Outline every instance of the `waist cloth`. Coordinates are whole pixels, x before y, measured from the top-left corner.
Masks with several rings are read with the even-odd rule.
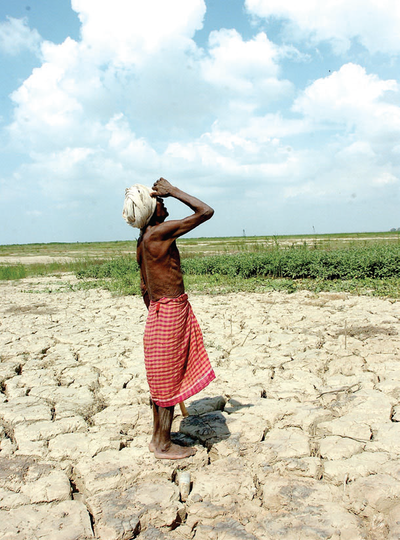
[[[216,377],[212,368],[206,351],[203,342],[202,332],[196,319],[186,293],[176,298],[162,298],[157,301],[151,301],[144,333],[144,352],[146,373],[152,399],[154,403],[162,407],[173,406],[199,392],[203,389]]]

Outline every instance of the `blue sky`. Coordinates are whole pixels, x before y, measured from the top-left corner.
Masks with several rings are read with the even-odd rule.
[[[399,197],[400,175],[400,5],[397,0],[325,0],[177,0],[113,0],[3,0],[0,4],[0,244],[14,243],[125,240],[136,236],[121,218],[124,189],[137,182],[150,185],[161,176],[215,207],[214,218],[191,234],[200,236],[265,235],[381,231],[400,226]],[[187,215],[186,207],[170,199],[166,202],[172,218]]]

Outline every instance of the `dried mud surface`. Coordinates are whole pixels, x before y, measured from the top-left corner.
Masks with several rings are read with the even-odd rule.
[[[191,416],[183,419],[177,407],[173,428],[180,443],[198,447],[196,456],[177,462],[157,461],[147,448],[151,433],[151,413],[143,360],[142,339],[147,310],[138,297],[117,298],[98,290],[72,292],[67,287],[73,276],[5,282],[0,285],[0,540],[69,540],[188,539],[233,540],[400,539],[400,302],[345,294],[277,293],[192,296],[190,300],[204,333],[204,340],[218,379],[186,403]],[[177,481],[180,470],[190,471],[192,483],[188,499],[182,502]]]

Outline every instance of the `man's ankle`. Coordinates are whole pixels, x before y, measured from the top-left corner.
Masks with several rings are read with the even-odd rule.
[[[172,444],[171,440],[168,441],[160,442],[158,446],[158,447],[161,452],[166,452],[171,448],[171,444]]]

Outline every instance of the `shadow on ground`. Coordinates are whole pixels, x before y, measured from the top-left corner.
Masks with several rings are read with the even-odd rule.
[[[189,416],[182,420],[179,427],[179,432],[172,434],[174,442],[187,446],[192,446],[199,443],[209,449],[216,443],[229,438],[231,434],[227,425],[224,413],[228,401],[222,396],[217,396],[212,398],[205,398],[192,402],[188,408]],[[253,406],[250,404],[242,404],[237,401],[230,400],[229,402],[229,413],[234,412],[242,408],[247,408]]]

